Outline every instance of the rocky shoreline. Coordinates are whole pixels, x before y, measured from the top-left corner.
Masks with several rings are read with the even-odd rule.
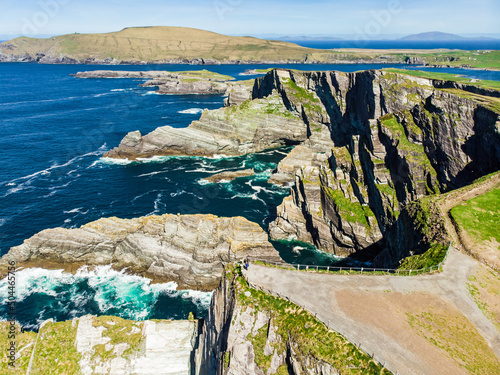
[[[26,240],[22,245],[13,248],[0,259],[0,268],[5,274],[9,261],[15,261],[18,266],[27,268],[39,266],[75,271],[81,266],[112,265],[116,270],[126,269],[130,272],[151,278],[156,282],[164,282],[175,281],[181,289],[192,289],[210,291],[219,285],[226,264],[249,256],[276,261],[281,259],[278,253],[268,241],[268,237],[260,226],[241,217],[221,218],[211,215],[174,215],[168,214],[160,216],[149,216],[132,219],[105,218],[87,224],[77,229],[58,228],[45,230]]]
[[[496,125],[500,118],[494,103],[500,92],[468,84],[414,77],[409,75],[382,71],[369,71],[354,73],[328,72],[302,72],[284,69],[276,69],[257,79],[251,91],[251,99],[241,104],[203,113],[200,119],[184,129],[162,127],[144,136],[137,132],[129,133],[118,147],[106,153],[105,157],[130,159],[160,155],[241,155],[286,145],[299,145],[279,165],[269,182],[292,187],[292,193],[278,208],[278,218],[269,226],[272,239],[294,239],[310,243],[323,250],[345,256],[367,249],[375,255],[389,245],[391,256],[381,256],[380,266],[392,267],[412,251],[422,252],[424,248],[403,249],[402,242],[393,237],[393,232],[401,236],[412,236],[411,224],[398,218],[407,204],[429,195],[462,186],[483,175],[498,170],[500,163],[500,137]]]

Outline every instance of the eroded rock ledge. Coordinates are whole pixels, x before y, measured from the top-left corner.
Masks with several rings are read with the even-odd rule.
[[[111,264],[118,269],[126,268],[131,271],[163,282],[174,281],[182,288],[205,290],[211,290],[219,285],[223,269],[223,262],[230,262],[249,256],[272,260],[280,260],[279,254],[268,241],[268,236],[258,225],[241,217],[223,218],[211,215],[168,215],[150,216],[131,219],[104,218],[75,229],[58,228],[45,230],[26,240],[22,245],[13,248],[0,260],[0,266],[4,266],[10,261],[15,260],[19,267],[42,266],[46,264],[72,270],[75,265],[106,265]]]
[[[292,194],[278,207],[277,218],[270,226],[270,236],[274,239],[296,239],[311,243],[323,250],[346,256],[364,249],[374,256],[384,248],[404,241],[388,240],[395,231],[402,236],[413,236],[411,224],[399,218],[407,204],[425,196],[448,191],[469,184],[475,179],[500,169],[500,109],[498,105],[498,91],[462,84],[449,83],[388,71],[367,71],[354,73],[330,72],[303,72],[276,68],[254,82],[251,99],[239,105],[203,113],[200,120],[183,129],[162,127],[144,136],[137,132],[128,133],[118,148],[106,153],[107,157],[127,158],[148,157],[156,155],[238,155],[260,151],[281,145],[300,144],[280,163],[270,182],[292,186]],[[419,249],[393,249],[387,253],[406,256]],[[402,258],[384,257],[383,267],[393,267]]]

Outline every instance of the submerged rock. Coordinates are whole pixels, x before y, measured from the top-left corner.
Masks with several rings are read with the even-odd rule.
[[[224,181],[231,181],[237,178],[244,177],[252,176],[256,174],[255,173],[254,169],[244,169],[246,170],[231,171],[223,172],[216,174],[204,179],[206,181],[212,183],[216,183]]]
[[[175,215],[167,214],[160,216],[150,216],[131,219],[105,218],[85,225],[77,229],[58,228],[45,230],[28,239],[21,245],[10,249],[9,253],[2,257],[0,264],[4,266],[10,261],[16,261],[19,267],[28,267],[33,266],[71,269],[83,265],[106,265],[113,264],[113,268],[128,270],[163,282],[176,281],[181,288],[207,290],[211,290],[219,284],[225,262],[232,262],[248,256],[272,260],[280,260],[279,254],[268,241],[268,236],[258,225],[241,217],[221,218],[211,215]]]

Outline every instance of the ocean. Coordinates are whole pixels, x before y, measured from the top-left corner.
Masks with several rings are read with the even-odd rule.
[[[308,48],[328,49],[349,48],[378,49],[402,49],[407,50],[416,49],[442,49],[475,50],[500,50],[500,39],[470,40],[444,41],[412,41],[390,40],[366,40],[360,37],[359,40],[286,40]]]
[[[161,157],[135,162],[106,160],[102,158],[104,152],[118,145],[127,132],[138,130],[145,134],[160,126],[185,127],[198,118],[202,110],[220,108],[224,98],[216,95],[157,95],[152,88],[138,87],[144,80],[128,79],[77,79],[69,75],[79,71],[103,69],[130,70],[165,70],[208,69],[240,79],[255,78],[243,74],[247,69],[271,67],[238,65],[202,66],[170,65],[116,66],[51,65],[6,63],[0,66],[0,123],[2,156],[0,160],[0,249],[2,254],[43,229],[58,227],[74,228],[103,217],[115,216],[125,218],[168,213],[209,213],[221,216],[241,216],[258,223],[265,229],[276,216],[276,208],[289,193],[288,189],[266,183],[268,178],[289,149],[281,149],[233,158]],[[87,314],[116,315],[131,319],[183,319],[192,311],[202,318],[206,313],[212,294],[192,291],[178,291],[173,283],[152,285],[148,279],[114,271],[107,267],[99,267],[95,270],[82,269],[74,276],[55,270],[21,270],[18,274],[17,297],[18,319],[24,327],[35,329],[45,319],[66,320]],[[277,247],[285,260],[313,264],[333,264],[339,259],[303,244],[278,242]],[[214,173],[245,168],[255,168],[257,175],[228,183],[206,184],[201,180]],[[360,65],[292,65],[293,69],[354,71],[387,66]],[[500,80],[500,72],[493,72],[453,69],[430,69],[478,78]],[[5,303],[8,290],[6,279],[0,282],[0,318],[7,318],[8,307]]]

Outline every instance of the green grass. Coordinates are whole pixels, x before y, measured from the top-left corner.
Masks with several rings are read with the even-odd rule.
[[[500,81],[494,81],[482,80],[475,82],[471,82],[471,79],[459,75],[444,73],[413,70],[390,68],[385,68],[384,71],[402,74],[406,75],[435,80],[451,81],[460,83],[464,84],[468,84],[484,88],[496,90],[500,90]],[[499,57],[500,60],[500,54]]]
[[[93,327],[104,327],[103,337],[107,337],[111,339],[108,344],[114,345],[108,352],[103,344],[97,345],[93,348],[94,352],[93,358],[94,362],[101,362],[110,360],[116,357],[113,351],[115,345],[122,343],[127,343],[130,347],[123,352],[122,357],[127,359],[132,354],[136,353],[142,340],[142,322],[136,322],[115,317],[107,316],[102,316],[94,318]],[[134,334],[134,326],[136,331]]]
[[[31,375],[62,374],[60,375],[72,374],[76,374],[80,373],[80,367],[79,363],[81,356],[76,349],[75,341],[76,339],[77,325],[72,326],[72,321],[52,323],[46,324],[40,331],[34,360]]]
[[[234,80],[234,77],[228,75],[224,75],[219,73],[208,71],[210,70],[202,69],[204,70],[190,71],[183,71],[171,72],[174,74],[179,74],[183,76],[192,77],[187,79],[208,79],[220,81],[227,81]]]
[[[439,264],[443,261],[446,255],[448,248],[446,244],[433,243],[429,249],[425,253],[408,257],[403,260],[398,268],[398,269],[403,270],[416,270],[429,268],[434,267]]]
[[[311,357],[329,363],[343,374],[391,374],[387,370],[371,359],[369,355],[361,351],[339,334],[326,328],[324,324],[309,313],[293,303],[270,295],[261,291],[250,288],[244,279],[235,272],[235,288],[237,303],[245,308],[251,308],[255,311],[263,311],[271,318],[277,334],[282,339],[271,345],[280,353],[286,352],[288,340],[293,343],[299,357]],[[256,355],[256,363],[265,373],[269,367],[271,356],[264,356],[264,349],[268,326],[264,326],[254,337],[251,333],[248,338],[253,344]],[[286,374],[286,369],[282,368],[279,373]],[[244,294],[250,292],[250,297]]]
[[[500,363],[493,351],[472,324],[462,315],[445,313],[438,311],[433,311],[432,306],[428,311],[417,314],[413,314],[407,313],[408,321],[411,327],[418,331],[420,335],[437,347],[443,350],[458,364],[463,367],[471,374],[482,374],[487,375],[500,373]]]
[[[9,337],[10,323],[6,322],[0,322],[0,348],[1,352],[0,359],[0,374],[26,374],[31,355],[37,335],[35,332],[27,331],[21,334],[19,324],[16,324],[16,330],[15,345],[17,354],[21,356],[15,361],[16,368],[13,368],[7,365],[9,360],[7,356],[10,349],[10,343],[11,339],[7,338]]]
[[[451,210],[451,215],[460,228],[464,230],[471,235],[477,240],[481,242],[493,239],[500,242],[500,232],[499,228],[500,218],[500,188],[498,187],[483,195],[463,203],[457,206]]]
[[[348,222],[361,224],[365,226],[368,232],[371,230],[371,226],[368,220],[369,217],[375,217],[375,216],[371,209],[367,206],[362,205],[357,201],[353,202],[348,198],[346,198],[344,192],[340,190],[332,189],[328,187],[322,186],[322,188],[326,195],[332,200],[336,207],[339,214],[342,218]]]

